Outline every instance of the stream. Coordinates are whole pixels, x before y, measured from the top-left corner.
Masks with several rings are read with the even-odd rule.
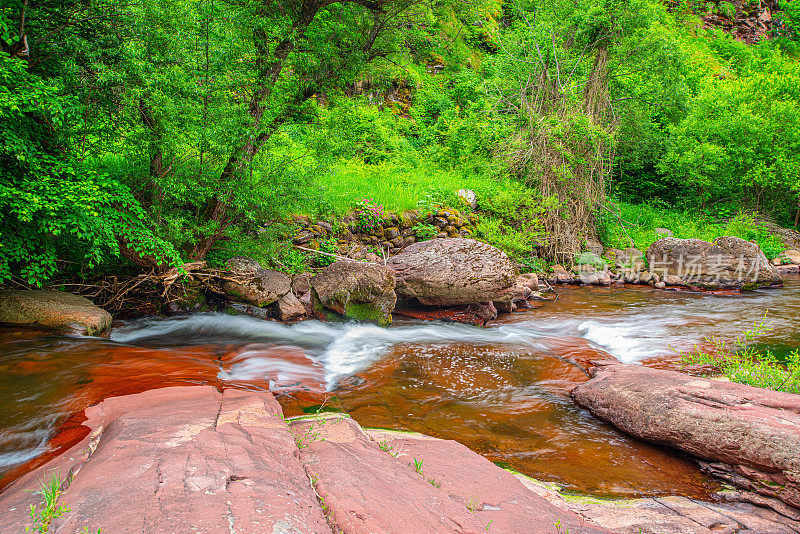
[[[30,330],[0,328],[0,478],[0,486],[82,438],[82,409],[108,397],[168,386],[194,384],[273,391],[287,416],[327,409],[349,412],[362,426],[414,431],[460,442],[497,463],[574,492],[613,497],[675,494],[708,499],[719,485],[701,474],[695,463],[678,452],[629,438],[573,404],[567,391],[588,378],[580,362],[611,357],[630,363],[679,369],[677,352],[690,350],[708,335],[731,340],[767,313],[775,328],[760,341],[781,356],[800,345],[800,335],[795,326],[800,310],[800,281],[787,279],[785,287],[733,296],[652,290],[648,288],[559,288],[559,300],[505,316],[485,328],[399,319],[389,329],[366,324],[309,321],[290,326],[248,317],[211,313],[169,318],[152,318],[116,323],[110,339],[66,337]]]

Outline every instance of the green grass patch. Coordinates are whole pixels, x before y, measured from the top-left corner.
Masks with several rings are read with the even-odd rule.
[[[719,237],[726,236],[733,236],[758,243],[762,250],[769,259],[776,257],[786,249],[779,237],[770,232],[764,223],[757,221],[753,215],[745,212],[724,212],[713,214],[672,209],[645,204],[632,204],[621,202],[609,205],[612,212],[605,211],[601,213],[598,229],[598,234],[606,248],[618,248],[623,249],[632,246],[644,252],[651,244],[663,236],[655,231],[660,227],[671,231],[674,237],[684,239],[695,238],[710,242]]]
[[[341,216],[351,211],[361,199],[370,199],[373,204],[382,206],[385,211],[398,212],[417,208],[429,197],[436,194],[445,205],[456,207],[463,206],[455,193],[460,189],[472,189],[480,201],[493,198],[503,191],[516,190],[516,185],[508,179],[498,179],[488,176],[447,169],[431,164],[422,163],[418,164],[390,161],[369,165],[358,158],[340,162],[329,171],[314,178],[313,185],[315,198],[303,209],[306,215],[316,215],[327,212]]]
[[[772,323],[767,323],[766,316],[763,320],[754,324],[753,328],[745,331],[731,344],[713,337],[705,339],[714,347],[712,352],[706,352],[697,347],[693,352],[680,355],[683,366],[698,365],[710,366],[715,373],[733,382],[790,393],[800,394],[800,350],[794,350],[787,355],[784,363],[769,349],[761,349],[751,346],[753,342],[773,329]]]

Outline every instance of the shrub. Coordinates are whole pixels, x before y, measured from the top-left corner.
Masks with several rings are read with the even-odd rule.
[[[745,331],[730,346],[725,342],[713,337],[705,339],[715,348],[711,354],[696,347],[692,353],[681,355],[681,362],[684,366],[697,365],[709,366],[717,373],[734,382],[772,390],[800,394],[800,350],[794,350],[787,357],[785,365],[769,350],[760,350],[751,346],[751,342],[771,331],[773,327],[771,323],[767,323],[766,316],[763,320],[754,324],[753,328]]]

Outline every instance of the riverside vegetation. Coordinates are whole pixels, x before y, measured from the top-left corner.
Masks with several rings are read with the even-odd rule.
[[[332,220],[348,214],[363,197],[394,212],[428,203],[457,206],[456,189],[475,190],[481,218],[478,237],[502,248],[523,263],[568,262],[596,233],[611,245],[647,246],[655,226],[681,227],[689,237],[725,232],[758,241],[770,257],[781,249],[750,212],[786,225],[797,225],[800,163],[798,8],[792,2],[615,0],[599,2],[358,0],[353,2],[320,2],[62,0],[45,3],[10,0],[0,11],[0,279],[35,285],[69,277],[167,267],[201,259],[218,265],[234,254],[246,254],[276,268],[304,268],[290,244],[289,214]],[[722,19],[734,29],[747,16],[765,21],[758,42],[741,42],[713,23]]]
[[[330,264],[341,251],[337,237],[343,230],[375,230],[389,214],[413,209],[424,217],[405,231],[422,241],[442,232],[430,221],[444,209],[471,211],[455,192],[466,188],[475,193],[475,211],[452,229],[501,248],[524,270],[544,271],[551,262],[569,266],[596,239],[608,248],[645,250],[667,230],[680,239],[734,236],[757,242],[771,261],[786,248],[775,228],[797,226],[800,219],[800,12],[794,2],[652,0],[458,1],[369,0],[292,2],[205,0],[63,0],[45,3],[11,0],[0,9],[0,282],[32,286],[93,283],[105,276],[165,271],[201,260],[216,268],[233,256],[246,255],[276,270],[300,272]],[[796,356],[785,365],[750,348],[717,346],[716,355],[695,354],[695,363],[712,364],[737,381],[796,392]],[[315,241],[319,254],[291,246],[298,219],[325,222],[327,238]],[[759,30],[742,38],[755,19]]]

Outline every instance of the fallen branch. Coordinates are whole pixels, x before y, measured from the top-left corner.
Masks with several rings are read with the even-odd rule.
[[[293,247],[304,251],[318,254],[336,258],[342,261],[347,261],[356,262],[359,261],[352,258],[350,258],[331,253],[324,252],[297,245],[293,245]],[[376,263],[374,262],[367,262],[370,263]]]

